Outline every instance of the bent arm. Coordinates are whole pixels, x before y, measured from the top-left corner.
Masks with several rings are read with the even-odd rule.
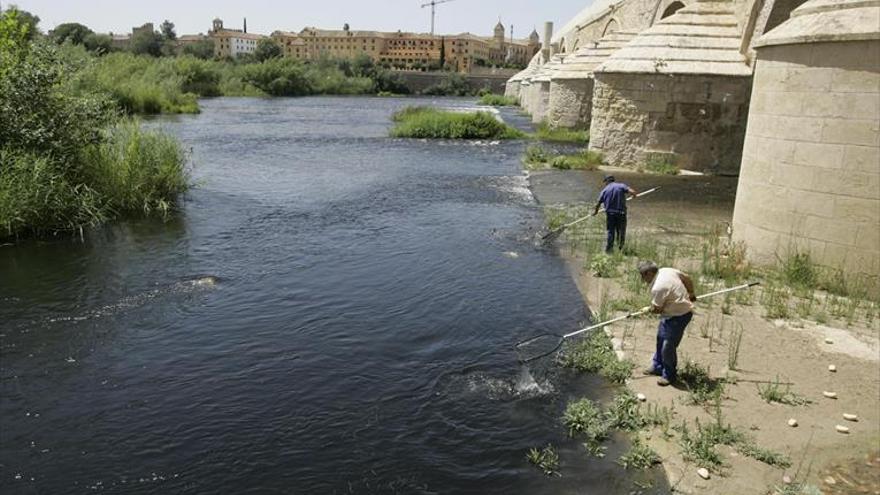
[[[689,297],[692,302],[696,300],[694,285],[692,279],[686,274],[680,271],[679,277],[686,289],[688,293]]]

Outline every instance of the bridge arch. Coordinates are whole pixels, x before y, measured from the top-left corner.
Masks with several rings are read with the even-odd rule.
[[[666,18],[676,13],[680,9],[685,7],[685,4],[677,0],[672,2],[666,7],[661,15],[661,19]]]

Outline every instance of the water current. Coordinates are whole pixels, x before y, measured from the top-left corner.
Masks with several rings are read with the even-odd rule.
[[[0,247],[0,492],[5,494],[112,493],[597,493],[631,493],[633,479],[614,461],[625,446],[613,440],[605,459],[589,458],[558,420],[567,400],[586,394],[601,400],[609,388],[596,377],[571,376],[548,365],[522,376],[512,344],[536,333],[570,331],[586,320],[585,308],[561,258],[532,242],[543,221],[519,163],[525,142],[434,142],[386,138],[391,112],[411,103],[472,107],[473,99],[302,98],[302,99],[205,99],[201,115],[166,118],[148,123],[177,135],[191,152],[198,187],[188,194],[181,212],[168,220],[127,221],[86,233],[83,240],[62,238]],[[550,443],[560,451],[562,476],[546,477],[526,462],[527,449]],[[522,123],[514,111],[504,111],[505,119]]]

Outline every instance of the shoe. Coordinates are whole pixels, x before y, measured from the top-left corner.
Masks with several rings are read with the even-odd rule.
[[[658,376],[661,374],[653,367],[648,367],[650,368],[645,368],[642,372],[643,375],[650,376]]]
[[[665,378],[662,378],[662,377],[657,380],[657,384],[662,387],[670,386],[671,382]]]

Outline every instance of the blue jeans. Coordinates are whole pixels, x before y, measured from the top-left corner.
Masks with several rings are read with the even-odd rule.
[[[690,312],[684,315],[673,317],[665,317],[660,319],[656,341],[656,349],[653,359],[653,369],[655,373],[659,373],[664,378],[671,382],[676,380],[677,376],[677,348],[681,341],[685,330],[692,318],[694,313]]]
[[[625,242],[627,218],[625,213],[621,214],[617,213],[607,213],[606,217],[607,223],[607,234],[606,253],[610,253],[612,251],[616,237],[618,248],[622,250]]]

